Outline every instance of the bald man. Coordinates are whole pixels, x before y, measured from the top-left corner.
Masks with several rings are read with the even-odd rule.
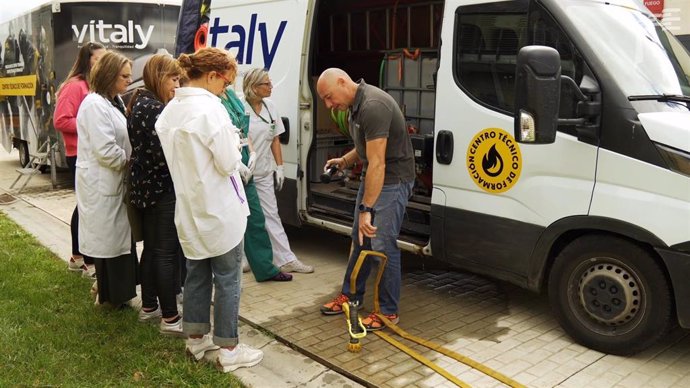
[[[395,100],[383,90],[367,84],[362,80],[355,82],[342,69],[330,68],[322,73],[317,82],[317,92],[327,107],[343,111],[349,110],[349,132],[356,147],[342,157],[328,160],[325,168],[335,166],[342,171],[360,160],[363,165],[362,179],[357,196],[352,233],[353,248],[343,282],[341,294],[321,307],[321,312],[326,315],[342,314],[342,304],[352,300],[362,303],[366,281],[371,269],[371,260],[366,260],[359,272],[354,295],[350,289],[350,277],[356,260],[363,249],[381,252],[387,256],[387,263],[379,289],[380,312],[395,324],[399,321],[398,308],[401,280],[400,251],[396,244],[415,178],[413,151],[404,116]],[[362,321],[368,331],[380,330],[386,326],[379,317],[372,313]]]

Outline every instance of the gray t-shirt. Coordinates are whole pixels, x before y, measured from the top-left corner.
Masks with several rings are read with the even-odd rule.
[[[366,141],[382,138],[388,138],[387,142],[385,160],[386,164],[384,185],[395,184],[403,182],[412,182],[415,178],[415,169],[412,145],[407,129],[405,119],[396,101],[388,94],[377,87],[366,84],[364,80],[360,80],[354,103],[350,108],[349,131],[360,159],[364,161],[364,171],[369,166],[366,157]]]

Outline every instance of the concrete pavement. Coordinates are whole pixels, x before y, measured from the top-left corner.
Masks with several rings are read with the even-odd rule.
[[[690,387],[690,338],[687,331],[677,329],[655,346],[633,357],[610,356],[585,348],[573,342],[560,328],[551,314],[545,297],[536,295],[508,284],[466,273],[450,270],[427,258],[404,255],[403,283],[400,326],[412,334],[429,339],[482,363],[530,387]],[[288,233],[293,250],[305,263],[317,266],[315,274],[297,274],[291,283],[256,283],[251,274],[244,274],[240,313],[243,321],[242,339],[265,350],[266,358],[258,367],[238,370],[236,374],[253,387],[324,386],[354,386],[359,385],[390,387],[449,387],[454,385],[371,334],[364,339],[362,352],[355,354],[346,351],[347,338],[343,316],[324,317],[317,308],[338,292],[344,271],[349,241],[344,236],[309,228],[299,230],[288,228]],[[0,206],[0,211],[4,211],[63,259],[69,256],[69,219],[75,202],[72,190],[62,187],[52,191],[47,174],[36,177],[15,203]],[[498,387],[504,385],[472,368],[416,345],[412,347],[474,387]],[[17,167],[16,152],[9,156],[0,151],[0,196],[14,178],[13,168]],[[365,302],[365,313],[373,307],[370,291]],[[275,339],[265,336],[261,332],[270,332]]]

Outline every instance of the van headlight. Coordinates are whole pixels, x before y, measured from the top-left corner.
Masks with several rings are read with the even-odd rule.
[[[677,149],[673,148],[660,144],[656,144],[657,149],[659,150],[660,154],[669,166],[671,170],[685,175],[690,177],[690,153],[684,152]]]

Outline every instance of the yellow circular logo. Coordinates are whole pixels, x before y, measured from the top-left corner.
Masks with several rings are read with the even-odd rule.
[[[513,187],[519,179],[522,165],[521,153],[518,144],[512,135],[502,129],[496,128],[488,128],[479,132],[472,140],[467,149],[467,170],[470,176],[477,186],[490,193],[502,193]]]

